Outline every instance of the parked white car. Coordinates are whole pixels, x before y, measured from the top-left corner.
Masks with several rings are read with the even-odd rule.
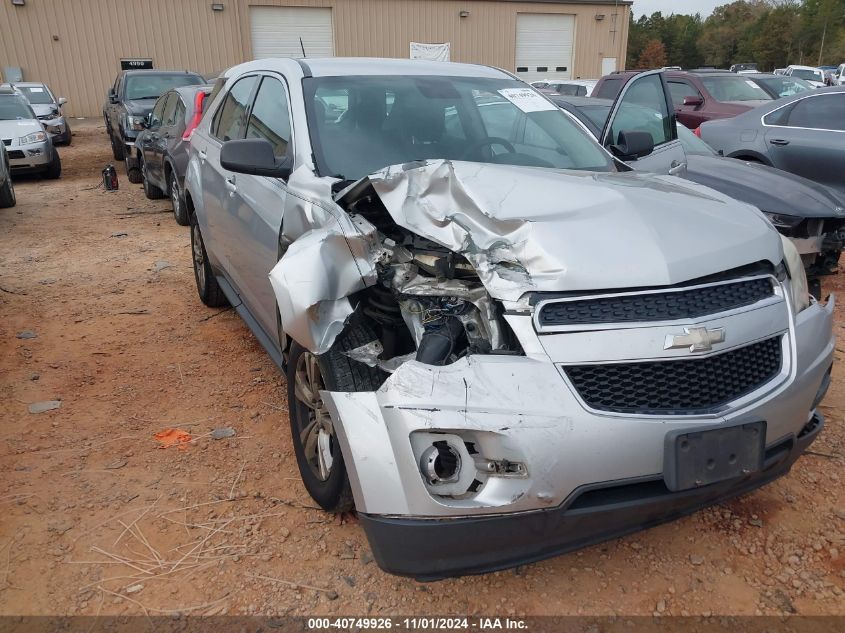
[[[837,85],[845,85],[845,63],[840,64],[836,72],[837,74],[836,79]]]
[[[540,90],[550,91],[560,95],[590,97],[598,81],[594,79],[588,80],[583,80],[577,79],[573,80],[545,79],[540,81],[534,82],[530,85]]]
[[[800,78],[806,80],[817,88],[825,87],[824,75],[824,71],[816,67],[796,65],[789,65],[784,73],[785,75]]]

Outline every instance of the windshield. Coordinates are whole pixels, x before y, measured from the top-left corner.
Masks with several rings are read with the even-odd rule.
[[[41,86],[22,86],[18,85],[17,87],[27,98],[31,104],[53,104],[54,102],[53,97],[45,87]]]
[[[823,74],[821,70],[813,69],[793,69],[789,76],[796,77],[802,79],[816,81],[823,81]]]
[[[4,96],[0,97],[0,120],[32,119],[36,118],[28,102],[22,97],[15,95],[11,96]]]
[[[780,97],[791,96],[800,92],[815,90],[815,88],[805,80],[799,78],[783,76],[775,76],[777,77],[763,78],[756,79],[757,82],[763,84]]]
[[[771,100],[770,95],[758,85],[750,79],[739,76],[716,76],[710,77],[702,76],[701,80],[707,91],[718,101],[726,102],[733,101]]]
[[[189,74],[164,74],[143,73],[126,77],[125,92],[125,99],[129,100],[146,99],[156,99],[169,90],[175,88],[188,85],[195,85],[205,83],[201,76]]]
[[[387,166],[428,159],[442,159],[562,169],[614,171],[612,160],[579,125],[536,91],[517,80],[442,76],[343,76],[337,77],[310,78],[303,81],[313,148],[320,174],[354,181]]]

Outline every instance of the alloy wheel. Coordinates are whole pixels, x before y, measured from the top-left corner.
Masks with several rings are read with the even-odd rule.
[[[326,481],[331,474],[334,461],[333,455],[335,439],[332,421],[319,393],[325,387],[317,358],[309,352],[303,352],[297,360],[295,375],[294,391],[297,402],[297,423],[299,438],[305,458],[313,474],[321,481]]]

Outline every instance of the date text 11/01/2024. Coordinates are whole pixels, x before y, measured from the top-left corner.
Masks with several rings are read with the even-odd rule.
[[[362,618],[309,618],[307,622],[307,628],[314,631],[329,630],[403,629],[410,630],[441,630],[464,629],[493,630],[527,630],[527,623],[523,620],[519,619],[492,617],[481,617],[472,619],[464,617],[420,617],[398,618],[384,617]]]

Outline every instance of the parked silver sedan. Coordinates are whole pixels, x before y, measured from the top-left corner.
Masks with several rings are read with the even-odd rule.
[[[41,121],[55,145],[70,145],[72,141],[72,134],[68,120],[64,113],[62,108],[67,101],[66,97],[56,97],[46,84],[33,82],[18,82],[13,85],[27,98],[37,117]]]
[[[8,153],[9,163],[13,173],[42,173],[49,179],[59,178],[61,174],[61,162],[57,151],[43,125],[37,118],[26,98],[13,87],[0,87],[0,138]]]
[[[785,170],[845,192],[845,102],[845,86],[818,89],[775,101],[730,119],[711,121],[702,124],[699,129],[700,137],[724,156],[758,162]]]

